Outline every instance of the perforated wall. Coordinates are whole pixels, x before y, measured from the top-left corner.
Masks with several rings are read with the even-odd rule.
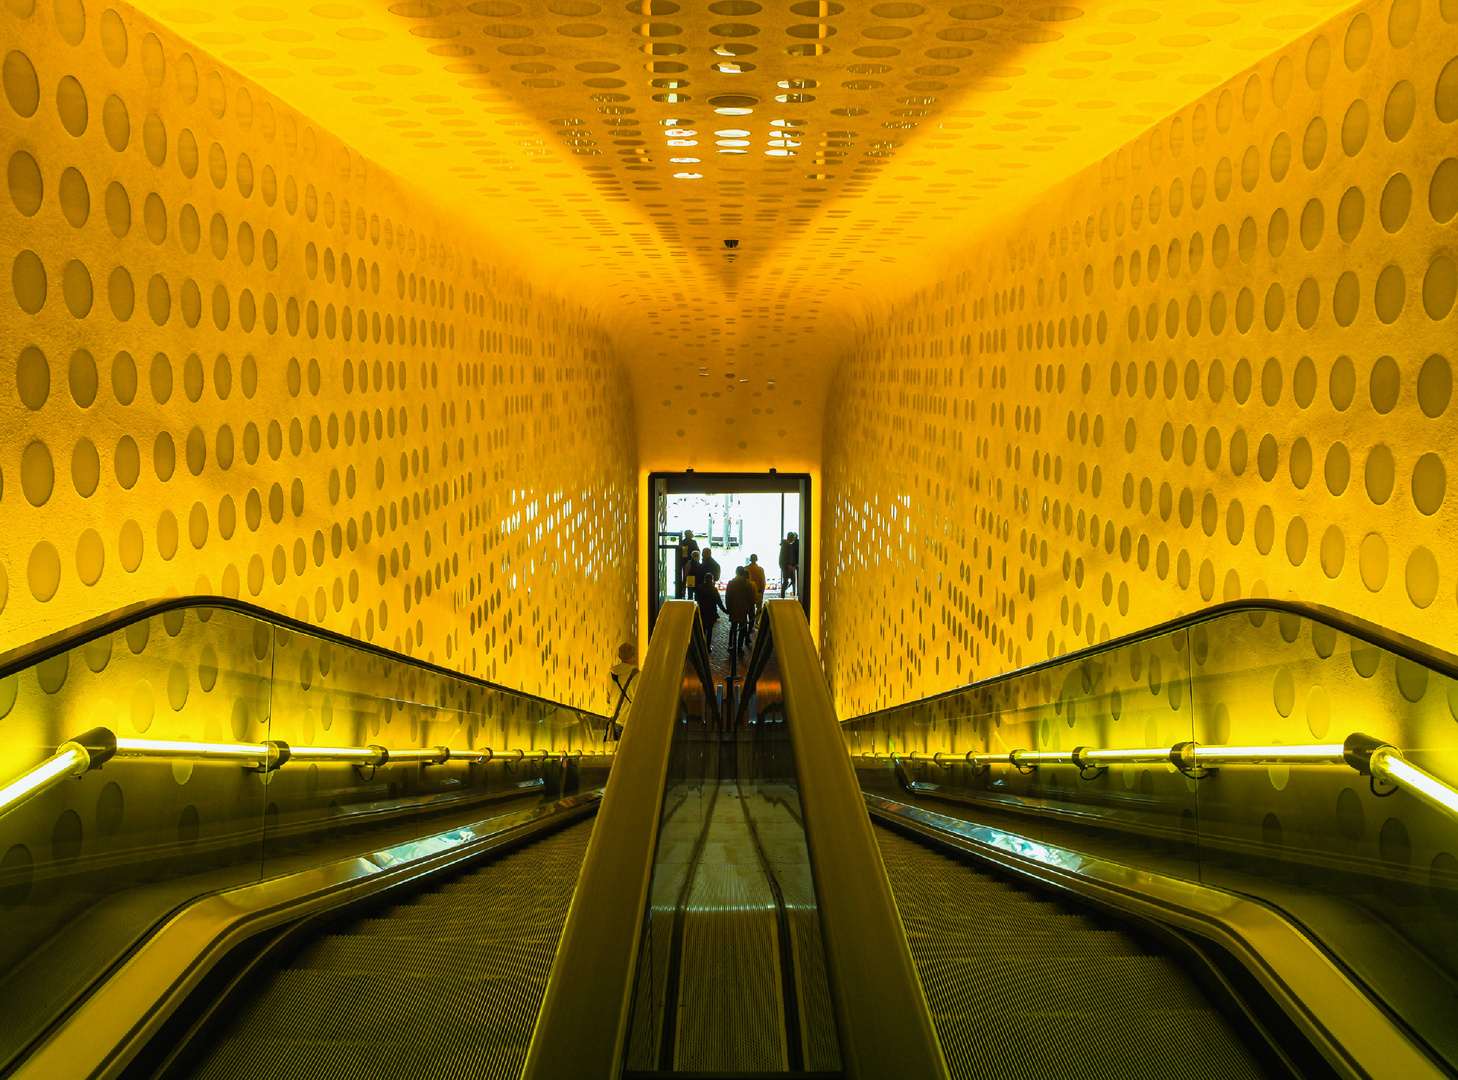
[[[601,706],[603,672],[635,621],[633,535],[635,465],[630,400],[610,345],[591,314],[514,274],[510,256],[296,112],[128,8],[12,0],[0,15],[5,27],[3,156],[8,168],[0,219],[0,533],[0,651],[128,603],[173,593],[224,593],[559,700]]]
[[[1046,196],[1037,211],[986,233],[971,251],[906,301],[873,308],[833,387],[826,422],[823,653],[843,714],[852,715],[1052,656],[1222,600],[1251,595],[1293,596],[1346,610],[1445,648],[1458,646],[1453,615],[1458,544],[1447,473],[1458,459],[1458,426],[1452,406],[1458,115],[1457,5],[1384,0],[1356,7],[1199,99]]]

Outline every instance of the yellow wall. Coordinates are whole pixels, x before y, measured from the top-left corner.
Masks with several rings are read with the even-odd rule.
[[[854,353],[842,360],[825,417],[824,657],[843,715],[852,715],[1024,665],[1223,600],[1253,595],[1292,596],[1345,610],[1448,649],[1457,646],[1458,511],[1446,487],[1458,460],[1458,408],[1451,404],[1458,205],[1458,6],[1387,0],[1356,7],[1201,98],[1047,195],[1034,212],[993,228],[910,298],[868,310]]]
[[[508,255],[312,123],[130,9],[12,0],[0,15],[6,30],[0,155],[9,164],[0,227],[0,581],[0,651],[129,603],[173,593],[223,593],[560,700],[605,705],[604,671],[635,624],[633,409],[618,360],[594,315],[513,273]]]

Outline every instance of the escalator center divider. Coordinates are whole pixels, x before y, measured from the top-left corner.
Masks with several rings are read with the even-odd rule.
[[[683,960],[683,945],[687,912],[697,879],[697,872],[713,821],[713,816],[721,784],[720,779],[716,773],[703,815],[703,822],[688,859],[683,881],[675,898],[663,1004],[659,1052],[659,1069],[668,1073],[674,1069],[679,1011],[680,988]],[[720,756],[717,752],[714,756],[717,764]]]
[[[778,665],[829,978],[845,1074],[852,1079],[894,1076],[908,1080],[945,1080],[949,1073],[852,763],[846,751],[835,710],[804,611],[797,600],[769,600],[765,604],[744,691],[747,700],[772,648]]]
[[[660,609],[614,764],[551,969],[523,1074],[524,1080],[614,1080],[622,1074],[635,973],[661,823],[673,738],[688,684],[698,684],[706,728],[717,709],[708,653],[694,601],[669,601]]]
[[[740,807],[752,840],[756,855],[774,899],[778,939],[779,965],[786,1053],[790,1072],[801,1072],[804,1068],[804,1035],[800,1026],[800,1012],[797,987],[794,939],[782,887],[762,842],[747,800],[744,796],[739,780],[736,775],[736,789],[740,795]]]

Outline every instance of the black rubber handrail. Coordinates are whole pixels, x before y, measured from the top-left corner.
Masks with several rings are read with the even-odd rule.
[[[327,641],[340,647],[363,652],[419,670],[460,680],[474,686],[555,707],[566,708],[602,721],[603,715],[498,684],[353,638],[339,632],[315,626],[238,599],[223,596],[189,595],[143,602],[125,607],[52,634],[0,655],[0,679],[30,668],[48,659],[146,619],[180,609],[229,610],[277,627]]]
[[[842,724],[859,723],[884,714],[925,705],[1043,671],[1074,664],[1132,645],[1234,614],[1257,612],[1296,615],[1359,639],[1458,681],[1458,656],[1337,610],[1304,602],[1259,598],[1248,598],[1218,604],[1091,646],[931,695],[876,710],[843,720]],[[752,657],[750,670],[754,678],[747,677],[743,694],[747,700],[759,673]]]

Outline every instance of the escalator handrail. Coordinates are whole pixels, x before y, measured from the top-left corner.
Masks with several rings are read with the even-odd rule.
[[[653,869],[675,726],[679,717],[687,660],[703,685],[705,710],[714,710],[716,701],[696,603],[670,600],[660,608],[618,751],[555,955],[522,1076],[525,1080],[615,1078],[622,1073],[635,969]]]
[[[797,770],[799,793],[843,1061],[847,1077],[947,1078],[948,1072],[854,769],[846,750],[803,608],[798,600],[767,600],[750,667],[760,671],[771,647],[777,655],[786,714]]]
[[[927,696],[889,706],[843,720],[842,725],[863,723],[900,710],[925,707],[956,696],[992,688],[1002,683],[1044,671],[1073,665],[1124,648],[1235,614],[1265,612],[1299,616],[1364,641],[1451,679],[1458,680],[1458,656],[1335,609],[1299,601],[1264,598],[1247,598],[1213,605],[1119,637]]]
[[[455,679],[485,689],[556,708],[566,708],[598,721],[606,719],[603,715],[557,702],[541,696],[495,683],[421,659],[403,654],[320,626],[316,626],[236,598],[217,595],[189,595],[147,601],[124,607],[46,636],[0,655],[0,679],[33,667],[41,662],[146,619],[181,609],[228,610],[284,630],[323,640],[343,648],[369,654],[404,666]]]

